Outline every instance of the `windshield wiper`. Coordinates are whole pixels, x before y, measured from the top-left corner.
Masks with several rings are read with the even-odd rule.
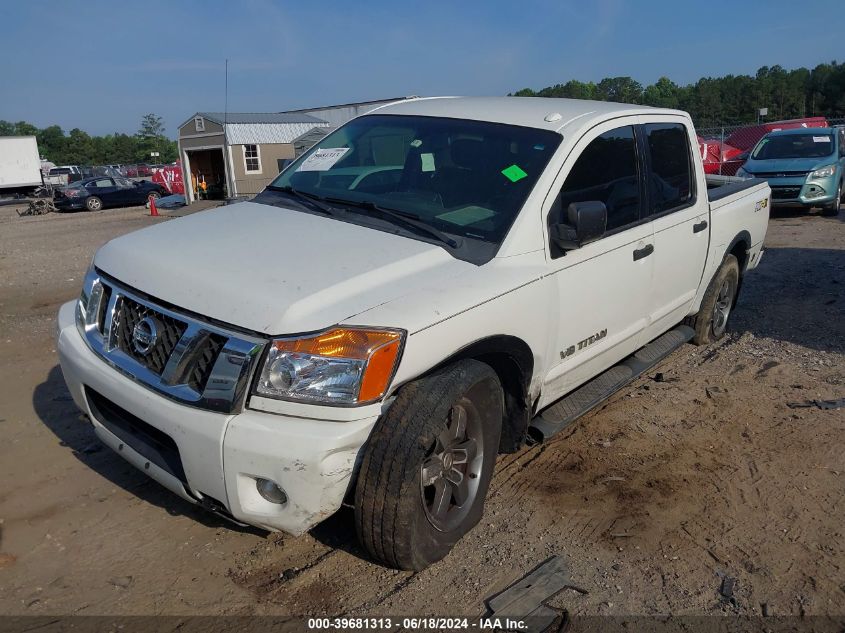
[[[445,233],[433,227],[420,219],[417,215],[391,208],[381,206],[371,201],[359,201],[336,198],[325,198],[325,202],[340,204],[373,212],[395,224],[401,224],[419,233],[423,233],[455,249],[459,246],[459,242]]]
[[[285,193],[290,195],[299,201],[329,216],[336,216],[338,210],[330,206],[323,203],[326,199],[314,194],[295,189],[290,186],[281,186],[269,185],[266,189],[274,191]]]

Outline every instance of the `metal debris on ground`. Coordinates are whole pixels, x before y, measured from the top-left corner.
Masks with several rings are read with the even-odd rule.
[[[817,399],[786,403],[789,408],[808,408],[815,407],[824,410],[832,410],[845,407],[845,397],[842,398],[829,400],[821,400]]]
[[[18,211],[18,215],[21,217],[43,215],[57,211],[51,198],[35,198],[29,202],[28,207],[22,211]]]
[[[553,556],[540,565],[520,580],[487,601],[488,612],[484,617],[524,621],[526,628],[522,630],[533,632],[545,632],[556,623],[561,624],[566,615],[543,604],[562,590],[570,586],[568,567],[561,556]],[[585,591],[579,588],[579,592]]]

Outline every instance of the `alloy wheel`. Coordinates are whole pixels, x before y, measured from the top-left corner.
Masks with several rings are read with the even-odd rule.
[[[431,452],[421,465],[420,481],[422,500],[427,519],[438,531],[447,532],[459,526],[472,506],[477,495],[479,478],[484,460],[483,449],[483,431],[479,416],[470,400],[463,398],[450,409],[446,427],[437,437]]]
[[[720,288],[714,307],[712,324],[713,334],[717,337],[721,336],[726,329],[734,297],[733,286],[730,279],[725,279]]]

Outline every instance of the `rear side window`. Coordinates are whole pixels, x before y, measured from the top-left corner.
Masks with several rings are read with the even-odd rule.
[[[651,214],[657,214],[688,204],[693,198],[691,164],[691,156],[688,136],[685,127],[681,124],[646,124],[645,131],[651,163],[651,171],[648,181],[651,200]]]
[[[639,220],[641,204],[635,136],[633,126],[625,126],[604,133],[592,141],[583,151],[574,164],[562,187],[559,201],[550,220],[554,222],[565,222],[568,207],[572,202],[601,201],[606,205],[608,214],[607,230],[611,231]]]

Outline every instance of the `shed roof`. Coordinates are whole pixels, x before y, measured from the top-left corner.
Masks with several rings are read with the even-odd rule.
[[[220,112],[198,112],[196,116],[200,116],[219,124],[263,124],[309,123],[325,123],[324,121],[316,117],[303,113],[291,113],[287,112],[275,113],[244,113],[230,112],[226,113]]]

